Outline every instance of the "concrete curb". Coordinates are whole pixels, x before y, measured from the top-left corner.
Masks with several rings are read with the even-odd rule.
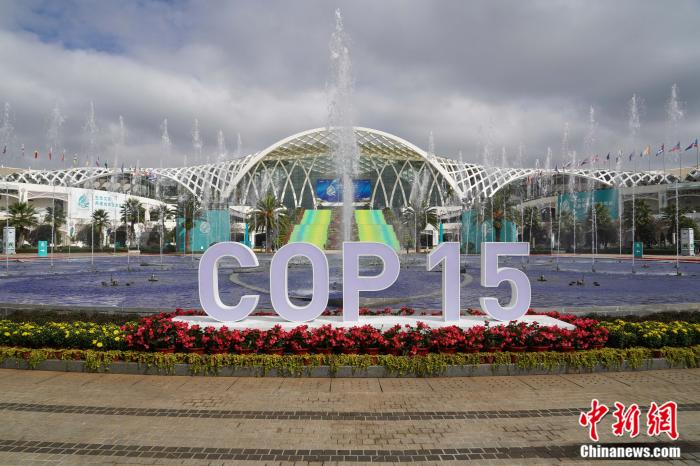
[[[398,377],[411,378],[420,376],[413,374],[401,375],[389,372],[384,366],[372,366],[365,368],[357,368],[349,366],[340,366],[333,375],[329,366],[308,367],[303,374],[296,376],[284,374],[272,369],[264,373],[261,367],[241,368],[222,367],[217,374],[192,374],[190,364],[175,364],[172,373],[154,366],[149,367],[135,362],[119,362],[111,362],[108,368],[96,372],[101,373],[141,375],[155,375],[241,377],[322,377],[351,378],[394,378]],[[683,367],[672,366],[665,358],[644,359],[640,368],[632,368],[624,361],[620,367],[609,368],[599,365],[591,369],[583,368],[571,368],[564,366],[558,366],[548,370],[543,368],[523,369],[514,364],[495,365],[491,364],[449,366],[444,373],[434,376],[445,377],[512,376],[549,375],[577,373],[595,373],[658,370]],[[93,372],[86,369],[85,360],[60,360],[54,359],[40,362],[33,370],[64,372]],[[9,369],[32,370],[25,359],[9,358],[0,363],[0,368]]]

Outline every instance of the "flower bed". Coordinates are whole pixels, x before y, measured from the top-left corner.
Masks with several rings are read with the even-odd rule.
[[[89,322],[51,322],[40,324],[29,322],[16,322],[8,320],[0,320],[0,345],[9,346],[19,346],[33,348],[47,347],[81,349],[126,349],[124,332],[119,325],[110,323],[100,324]]]
[[[508,352],[482,353],[430,354],[423,356],[320,354],[300,355],[234,354],[202,355],[191,353],[177,353],[167,354],[156,352],[76,350],[62,350],[0,347],[0,365],[9,362],[5,367],[20,367],[20,361],[26,361],[29,368],[37,368],[45,360],[84,361],[84,371],[110,371],[114,362],[135,363],[142,369],[165,374],[175,374],[176,364],[184,364],[185,373],[180,369],[179,374],[219,375],[224,369],[246,369],[248,375],[264,376],[274,369],[276,375],[289,376],[313,375],[312,369],[322,367],[327,369],[327,374],[334,375],[341,368],[349,368],[353,371],[366,369],[372,366],[384,367],[387,375],[414,376],[441,376],[451,367],[475,368],[480,364],[489,363],[493,372],[504,366],[525,370],[551,371],[561,370],[587,371],[591,370],[641,369],[655,357],[664,358],[669,367],[692,368],[700,366],[700,345],[687,348],[663,348],[658,356],[648,348],[606,349],[566,353],[560,352],[537,352],[515,353]],[[67,364],[58,370],[66,370]]]
[[[344,353],[407,355],[434,353],[476,352],[485,349],[492,352],[510,349],[533,347],[566,351],[577,349],[603,348],[607,338],[607,330],[592,319],[581,319],[570,316],[569,321],[578,327],[574,330],[561,329],[557,327],[543,327],[536,323],[530,324],[512,322],[507,324],[478,326],[465,330],[452,326],[432,329],[420,321],[414,326],[395,326],[382,332],[368,325],[345,328],[334,328],[328,324],[314,329],[303,324],[287,332],[278,326],[268,331],[253,329],[238,330],[225,328],[201,327],[171,320],[174,315],[193,314],[191,310],[143,318],[137,323],[126,324],[123,328],[127,348],[140,351],[186,351],[205,352],[213,354],[230,353],[242,354],[255,353],[279,354],[285,352],[298,354],[313,353],[317,354]]]
[[[700,323],[695,323],[675,321],[667,322],[648,321],[644,322],[628,322],[619,319],[614,321],[601,323],[604,327],[608,329],[609,335],[608,345],[613,347],[622,348],[641,346],[652,348],[659,348],[667,346],[682,347],[694,345],[700,343]]]
[[[267,331],[253,329],[241,330],[205,328],[171,320],[175,315],[196,315],[202,312],[178,310],[144,318],[121,326],[109,323],[71,322],[25,323],[6,320],[0,321],[0,345],[33,348],[46,348],[110,350],[129,350],[155,352],[183,352],[217,354],[353,354],[411,356],[433,353],[452,354],[456,353],[544,351],[553,350],[565,352],[609,347],[624,348],[641,346],[656,349],[663,347],[687,347],[700,344],[700,324],[685,322],[649,322],[633,323],[621,321],[605,322],[551,312],[546,314],[576,326],[575,330],[569,330],[524,323],[488,324],[464,330],[454,326],[432,329],[420,322],[415,326],[395,327],[382,331],[368,325],[345,328],[333,328],[328,325],[314,329],[301,325],[289,331],[276,327]],[[378,311],[362,310],[365,315],[374,312],[381,314],[395,313],[389,309]],[[414,313],[410,308],[404,308],[397,313]]]

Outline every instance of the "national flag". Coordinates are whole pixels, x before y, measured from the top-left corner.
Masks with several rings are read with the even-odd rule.
[[[25,147],[23,143],[21,146],[21,155],[24,156],[25,154]]]
[[[35,150],[34,154],[34,158],[37,159],[39,154],[38,150]]]
[[[74,155],[73,160],[72,162],[74,167],[77,166],[78,162],[78,159],[77,155]]]
[[[7,145],[4,145],[2,153],[5,154],[6,154],[7,149]]]
[[[62,151],[61,154],[61,162],[65,162],[65,151]]]
[[[95,162],[96,167],[100,167],[101,165],[99,158],[98,156],[98,158]]]
[[[592,157],[592,163],[598,163],[600,159],[599,160],[599,155],[597,154]]]
[[[645,156],[649,156],[651,152],[651,146],[646,146],[643,153]]]
[[[555,164],[555,173],[559,173],[558,166],[558,164]]]
[[[611,154],[609,152],[606,157],[606,161],[607,159],[609,162]]]
[[[634,155],[634,151],[630,153],[628,157],[628,160],[631,161]]]
[[[656,151],[655,155],[658,156],[664,153],[665,151],[664,145],[663,143],[657,151]]]
[[[679,151],[681,150],[681,147],[680,142],[676,142],[678,143],[670,149],[669,152],[669,153]]]
[[[124,167],[124,163],[122,163],[121,166],[121,173],[124,173],[125,168]]]
[[[51,160],[52,160],[52,148],[49,148],[48,155],[48,159]]]
[[[108,167],[108,163],[106,162],[104,162],[104,166],[106,170]]]
[[[698,148],[698,140],[696,137],[696,140],[689,145],[685,150],[686,151],[691,150],[693,148]]]

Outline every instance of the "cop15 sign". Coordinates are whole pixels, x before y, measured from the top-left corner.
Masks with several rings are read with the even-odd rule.
[[[290,243],[279,249],[273,257],[270,266],[270,296],[273,309],[284,319],[294,322],[306,322],[318,318],[327,307],[329,295],[329,270],[328,259],[322,250],[310,243]],[[390,287],[398,278],[400,271],[399,257],[393,249],[383,243],[361,242],[344,242],[342,250],[342,274],[343,322],[359,322],[359,296],[361,291],[380,291]],[[531,287],[527,275],[518,269],[507,267],[499,267],[499,256],[529,256],[529,243],[505,243],[487,242],[481,245],[481,286],[494,289],[506,281],[511,287],[511,301],[503,307],[495,297],[480,297],[481,308],[490,316],[501,321],[515,320],[525,315],[530,305],[531,297]],[[220,298],[218,282],[218,261],[225,257],[235,259],[241,267],[257,267],[259,263],[256,255],[249,247],[237,242],[223,242],[211,246],[203,255],[199,264],[199,295],[202,308],[210,316],[219,321],[239,321],[246,318],[258,305],[259,295],[244,295],[236,305],[226,305]],[[457,322],[460,318],[460,245],[456,242],[446,242],[441,244],[427,256],[426,270],[430,271],[442,263],[442,314],[444,322]],[[302,307],[290,302],[288,294],[288,262],[294,257],[304,257],[309,260],[313,279],[313,290],[310,302]],[[362,255],[378,258],[382,264],[382,271],[377,275],[361,275],[359,262]]]

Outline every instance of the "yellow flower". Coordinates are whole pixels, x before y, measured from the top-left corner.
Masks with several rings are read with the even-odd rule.
[[[10,333],[6,331],[5,333],[4,331],[4,336],[10,336]]]
[[[102,342],[98,342],[96,346],[101,348],[103,346]]]

